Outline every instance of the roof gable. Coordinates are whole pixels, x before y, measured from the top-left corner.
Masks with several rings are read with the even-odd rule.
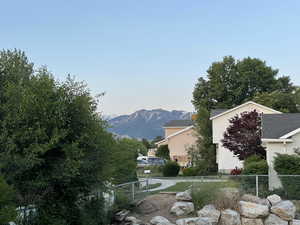
[[[282,114],[264,114],[262,117],[262,138],[265,139],[284,139],[289,138],[295,134],[300,132],[300,113],[286,113]]]
[[[218,111],[221,112],[217,114],[213,116],[213,115],[209,118],[212,120],[217,118],[234,111],[239,109],[243,107],[251,104],[261,108],[266,109],[273,112],[275,115],[275,113],[280,114],[282,113],[278,111],[263,105],[257,103],[252,101],[249,101],[245,103],[235,107],[234,108],[223,111],[224,112]]]
[[[181,134],[189,130],[194,128],[194,126],[189,126],[172,134],[166,137],[164,137],[166,138],[154,144],[159,144],[164,142],[171,138],[172,138],[179,135],[180,134]]]

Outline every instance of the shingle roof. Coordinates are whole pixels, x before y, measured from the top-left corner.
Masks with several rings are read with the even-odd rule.
[[[282,114],[264,114],[262,117],[262,138],[275,139],[277,139],[283,136],[288,133],[300,128],[300,113],[286,113]]]
[[[191,120],[173,120],[168,122],[163,126],[166,127],[187,127],[193,125],[194,122]]]
[[[213,117],[218,115],[228,110],[229,109],[215,109],[211,110],[211,112],[210,116]]]

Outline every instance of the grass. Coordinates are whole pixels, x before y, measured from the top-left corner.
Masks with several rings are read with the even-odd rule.
[[[161,186],[161,183],[157,183],[153,184],[149,184],[147,188],[146,186],[141,189],[144,190],[145,190],[157,188]]]
[[[240,185],[237,183],[232,181],[222,182],[192,182],[188,181],[190,182],[179,182],[176,184],[166,189],[160,191],[165,192],[181,192],[186,190],[192,187],[193,185],[193,188],[202,189],[200,188],[206,189],[211,187],[212,186],[217,188],[230,187],[237,187]]]

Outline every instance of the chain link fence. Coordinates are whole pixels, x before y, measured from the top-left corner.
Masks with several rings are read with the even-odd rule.
[[[170,191],[175,192],[183,191],[190,188],[201,188],[207,185],[215,185],[221,188],[230,187],[238,188],[242,194],[245,193],[255,195],[261,198],[264,198],[272,194],[279,194],[283,199],[294,200],[300,200],[300,175],[276,175],[276,177],[272,177],[268,175],[220,175],[218,176],[177,177],[157,177],[145,178],[142,180],[119,185],[115,186],[114,192],[116,201],[122,199],[131,202],[136,202],[143,199],[148,195],[160,192],[166,192]]]

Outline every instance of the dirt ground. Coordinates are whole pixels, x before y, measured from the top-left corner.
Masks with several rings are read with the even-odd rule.
[[[170,215],[170,210],[173,205],[176,201],[175,196],[174,194],[157,194],[146,197],[142,202],[141,202],[131,214],[133,216],[141,220],[145,223],[149,223],[152,218],[156,216],[162,216],[166,218],[171,222],[176,223],[174,222],[180,218],[181,217],[177,217],[171,214]]]

